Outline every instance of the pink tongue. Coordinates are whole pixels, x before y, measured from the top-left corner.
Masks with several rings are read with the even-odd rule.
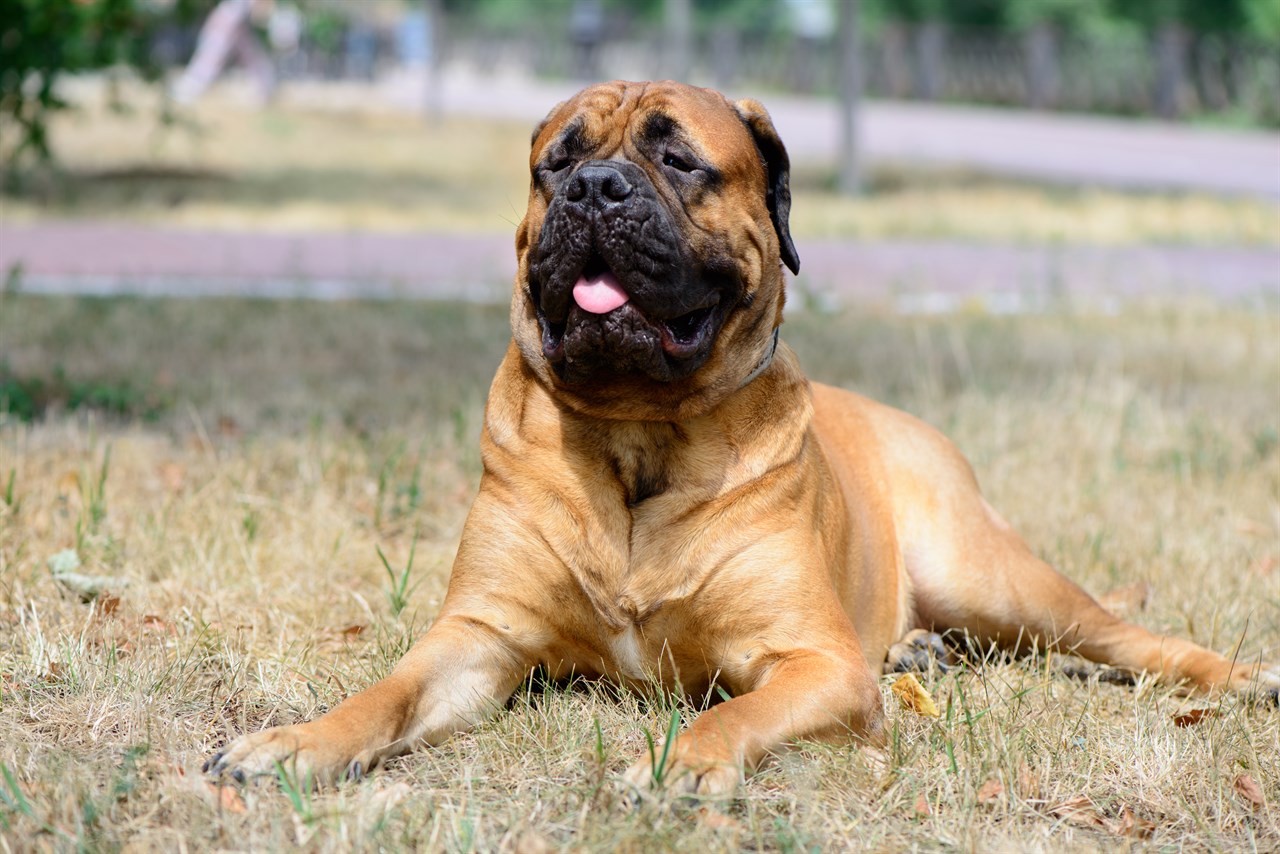
[[[616,278],[610,271],[590,279],[581,276],[573,288],[573,297],[577,305],[585,311],[595,314],[605,314],[629,302],[629,297]]]

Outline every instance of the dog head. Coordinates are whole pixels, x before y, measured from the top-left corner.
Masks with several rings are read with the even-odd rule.
[[[783,262],[795,273],[800,265],[789,231],[789,161],[765,108],[751,99],[732,103],[716,92],[675,83],[612,83],[590,87],[556,108],[534,131],[530,160],[531,186],[527,210],[515,237],[519,264],[512,309],[513,335],[526,362],[556,396],[578,411],[601,417],[634,420],[675,420],[705,413],[748,380],[771,355],[784,301]]]

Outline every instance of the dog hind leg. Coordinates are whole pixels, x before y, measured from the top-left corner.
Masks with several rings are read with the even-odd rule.
[[[978,495],[976,491],[954,490],[935,506],[927,528],[919,524],[914,530],[927,532],[906,543],[907,569],[913,584],[918,623],[934,631],[963,630],[983,642],[1016,649],[1037,648],[1072,652],[1090,660],[1135,672],[1155,674],[1163,681],[1203,692],[1260,690],[1275,696],[1280,685],[1280,670],[1253,662],[1235,662],[1184,639],[1159,635],[1115,617],[1078,586],[1035,556],[1017,533]]]

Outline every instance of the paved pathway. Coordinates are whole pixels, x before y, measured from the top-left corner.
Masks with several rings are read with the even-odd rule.
[[[58,222],[30,226],[0,225],[0,273],[21,264],[21,286],[28,291],[75,293],[224,294],[327,298],[408,296],[501,300],[508,294],[515,262],[510,235],[277,234],[165,230],[124,224]],[[1199,294],[1229,299],[1280,299],[1280,252],[1274,248],[1023,246],[904,241],[870,243],[800,241],[803,269],[794,290],[820,299],[893,298],[904,308],[942,308],[979,293],[994,307],[1012,310],[1060,294],[1096,300],[1174,293]],[[864,149],[873,160],[957,165],[1050,181],[1249,194],[1280,201],[1280,133],[1211,130],[1159,123],[939,105],[870,103],[864,115]],[[436,96],[443,112],[513,118],[532,123],[575,89],[574,84],[531,81],[516,77],[473,77],[455,70],[442,81]],[[374,84],[294,83],[284,90],[287,101],[315,108],[420,111],[426,99],[425,77],[400,74]],[[765,97],[796,160],[831,157],[836,137],[834,104],[821,98]]]
[[[967,167],[993,173],[1058,183],[1096,185],[1138,189],[1189,190],[1259,196],[1280,202],[1280,133],[1199,127],[1156,121],[940,104],[870,101],[862,113],[862,147],[869,162]],[[434,97],[443,113],[522,119],[532,124],[578,88],[574,83],[530,80],[515,76],[474,76],[455,69],[443,78]],[[386,108],[419,111],[427,100],[425,76],[400,72],[373,84],[296,83],[285,90],[286,100],[330,109]],[[742,92],[761,95],[794,159],[834,159],[838,137],[836,104],[832,99]]]
[[[66,222],[0,227],[0,272],[20,263],[19,287],[27,292],[196,296],[239,295],[333,299],[406,297],[504,301],[514,273],[514,240],[504,235],[333,233],[276,234],[156,229],[142,226]],[[892,299],[904,310],[942,310],[980,294],[991,310],[1024,310],[1064,295],[1097,303],[1159,295],[1200,295],[1230,300],[1280,300],[1280,253],[1275,248],[1027,246],[911,241],[867,243],[800,240],[802,271],[792,290],[799,297],[827,301]]]

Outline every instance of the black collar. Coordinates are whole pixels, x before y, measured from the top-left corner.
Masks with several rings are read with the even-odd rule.
[[[770,365],[775,355],[779,340],[780,329],[776,328],[773,334],[773,338],[772,343],[765,355],[757,365],[749,374],[739,387],[742,388],[746,386],[761,375]]]

